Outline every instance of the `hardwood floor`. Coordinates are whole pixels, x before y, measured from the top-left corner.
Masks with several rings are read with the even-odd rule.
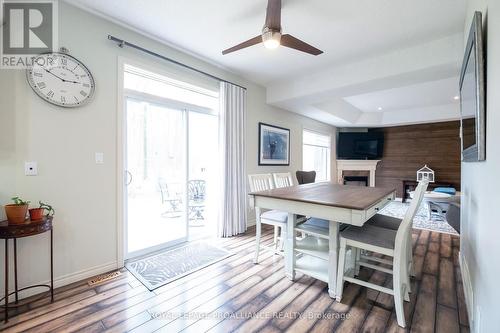
[[[4,332],[126,332],[232,332],[282,332],[406,332],[397,325],[391,296],[351,284],[346,284],[342,303],[335,302],[328,296],[326,284],[310,277],[298,274],[295,283],[284,277],[283,258],[266,251],[261,254],[261,263],[255,266],[252,262],[254,247],[254,229],[243,235],[221,240],[220,245],[238,253],[226,259],[150,292],[132,275],[125,270],[119,278],[91,288],[83,281],[57,289],[55,296],[55,302],[51,304],[47,298],[22,305],[7,324],[0,324],[0,330]],[[461,278],[458,262],[459,238],[455,236],[414,229],[413,234],[415,267],[417,276],[412,282],[411,302],[404,304],[409,332],[469,332]],[[359,275],[373,282],[390,285],[391,281],[385,273],[362,268]],[[263,239],[268,243],[272,241],[271,229],[266,229]]]

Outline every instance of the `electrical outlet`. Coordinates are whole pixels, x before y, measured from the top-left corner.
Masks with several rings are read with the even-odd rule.
[[[33,162],[33,161],[31,162],[25,162],[25,175],[28,176],[37,176],[38,172],[37,167],[37,162]]]
[[[98,164],[104,164],[104,153],[100,152],[96,152],[95,155],[95,163]]]

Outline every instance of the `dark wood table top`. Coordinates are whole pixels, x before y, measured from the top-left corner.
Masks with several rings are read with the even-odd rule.
[[[0,239],[20,238],[34,235],[46,232],[52,228],[52,223],[53,217],[44,217],[43,219],[37,220],[27,220],[23,223],[17,224],[9,224],[7,220],[0,221]]]
[[[335,184],[330,182],[322,182],[274,189],[270,190],[250,193],[250,195],[288,200],[344,208],[359,210],[364,210],[369,208],[395,191],[395,188],[371,187],[355,186]]]

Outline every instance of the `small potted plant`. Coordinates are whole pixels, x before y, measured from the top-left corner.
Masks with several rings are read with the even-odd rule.
[[[44,216],[44,212],[46,209],[47,213],[45,216],[53,216],[55,212],[51,205],[49,205],[40,201],[39,202],[39,207],[37,208],[33,208],[29,209],[30,219],[33,220],[39,220],[43,218]]]
[[[5,205],[5,210],[9,224],[20,224],[25,221],[28,210],[29,201],[25,201],[18,197],[13,197],[12,199],[14,203],[12,204]]]

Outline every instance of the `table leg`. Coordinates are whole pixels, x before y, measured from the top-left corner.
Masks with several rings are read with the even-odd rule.
[[[287,222],[287,227],[285,249],[285,269],[287,278],[293,281],[295,278],[295,256],[294,252],[295,244],[295,230],[294,230],[296,223],[297,216],[289,212]]]
[[[8,259],[8,239],[5,239],[5,287],[5,315],[4,322],[7,323],[8,321],[8,298],[9,300],[8,293],[8,279],[9,275],[8,266],[9,266]]]
[[[336,296],[337,266],[338,268],[338,255],[339,243],[338,245],[339,229],[338,231],[339,224],[334,221],[329,221],[329,254],[328,277],[328,290],[330,298],[335,298]]]
[[[51,229],[50,232],[50,262],[51,280],[51,302],[55,301],[54,300],[54,287],[53,268],[53,229]]]
[[[13,239],[14,245],[14,269],[15,295],[15,302],[17,305],[18,301],[18,284],[17,265],[17,239],[15,238]]]

